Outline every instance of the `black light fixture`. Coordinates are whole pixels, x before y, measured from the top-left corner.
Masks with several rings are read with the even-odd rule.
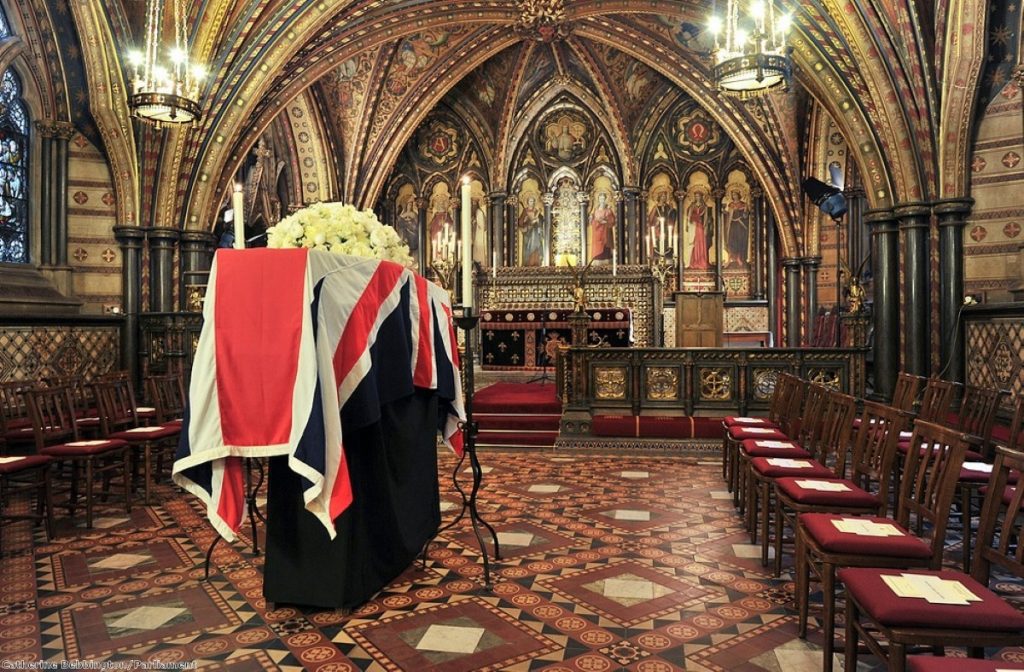
[[[838,222],[847,211],[848,207],[846,199],[841,189],[812,177],[808,177],[803,180],[801,184],[803,191],[822,212],[830,216],[833,220]]]

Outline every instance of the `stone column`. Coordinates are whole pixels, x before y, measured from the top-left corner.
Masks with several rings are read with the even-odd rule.
[[[505,261],[505,237],[506,233],[505,216],[507,196],[506,192],[500,191],[495,191],[488,194],[490,212],[493,250],[497,260],[497,266],[511,265]]]
[[[141,305],[141,275],[142,249],[146,231],[138,227],[126,226],[115,226],[113,230],[116,239],[120,245],[122,257],[122,302],[124,318],[121,339],[121,367],[129,371],[133,380],[137,380],[138,366],[137,356],[139,341],[139,316]]]
[[[148,229],[147,236],[149,243],[149,266],[150,306],[151,312],[170,312],[174,310],[173,295],[173,257],[176,244],[181,236],[179,229],[157,227]]]
[[[52,206],[53,230],[53,260],[55,267],[68,267],[68,186],[69,142],[75,132],[74,126],[67,122],[57,122],[53,124],[54,134],[52,139],[53,153],[53,178],[52,185],[54,196]]]
[[[617,250],[616,255],[617,263],[625,263],[625,255],[623,251],[628,248],[629,227],[626,226],[627,219],[627,215],[625,203],[625,195],[621,190],[614,193],[616,206],[616,224],[613,230],[613,234],[610,249]]]
[[[865,234],[864,211],[865,193],[863,189],[855,187],[847,189],[844,193],[848,203],[847,222],[847,261],[852,273],[856,273],[869,252],[864,246]]]
[[[625,248],[624,253],[620,261],[630,264],[641,264],[641,250],[643,243],[642,233],[644,226],[644,208],[638,208],[638,203],[641,196],[641,190],[637,187],[624,187],[622,191],[624,202],[624,209],[623,230],[625,234]]]
[[[806,314],[804,321],[806,327],[805,342],[808,346],[813,343],[816,336],[814,332],[818,310],[818,273],[821,261],[821,257],[805,257],[800,260],[803,267]]]
[[[39,262],[41,266],[53,266],[53,232],[54,226],[52,204],[55,190],[53,184],[53,122],[38,122],[35,126],[37,132],[40,137],[40,153],[39,160],[41,183],[39,207],[40,219],[40,251]]]
[[[427,251],[428,247],[431,243],[427,230],[427,216],[428,200],[421,197],[416,197],[415,202],[417,210],[417,223],[420,239],[420,243],[417,256],[417,260],[421,275],[428,275],[428,267],[430,260],[427,256]]]
[[[714,266],[716,278],[716,291],[720,292],[724,291],[724,284],[722,274],[723,267],[722,262],[724,247],[722,240],[722,236],[724,229],[724,215],[722,205],[722,201],[726,191],[722,188],[718,188],[711,191],[712,199],[712,206],[714,209],[714,216],[712,225],[714,228],[714,236],[715,262]]]
[[[766,287],[768,314],[768,329],[773,333],[773,344],[777,346],[781,344],[781,334],[778,330],[777,308],[779,296],[778,283],[776,241],[774,216],[771,209],[766,209],[766,220],[765,224],[766,240]]]
[[[752,205],[752,221],[749,226],[753,240],[753,253],[751,261],[752,270],[751,281],[751,297],[756,300],[761,300],[765,298],[764,258],[765,224],[764,212],[765,206],[763,192],[755,188],[751,191]]]
[[[971,198],[941,200],[933,204],[933,211],[938,220],[939,238],[939,262],[940,284],[939,292],[940,326],[940,357],[946,370],[945,379],[963,383],[965,375],[963,325],[959,318],[964,296],[964,262],[963,231],[974,202]]]
[[[542,200],[544,207],[544,222],[543,233],[544,237],[543,250],[543,266],[550,266],[552,263],[552,209],[554,198],[553,193],[546,193],[542,195]],[[581,239],[581,256],[583,256],[582,251],[583,242]]]
[[[797,258],[791,258],[782,260],[785,276],[785,284],[786,294],[785,299],[786,347],[801,347],[801,321],[800,274],[801,260]]]
[[[589,206],[590,196],[585,192],[581,191],[576,194],[577,200],[579,207],[581,242],[581,248],[582,252],[577,263],[585,265],[589,254],[589,247],[586,240],[585,234],[587,230],[587,225],[589,221]]]
[[[893,211],[899,223],[899,229],[902,233],[904,262],[904,289],[903,294],[905,319],[903,328],[904,342],[904,357],[903,368],[908,372],[927,377],[929,371],[930,335],[929,250],[930,206],[920,203],[898,205]]]
[[[873,279],[873,305],[872,312],[874,323],[873,345],[874,389],[875,394],[886,399],[891,399],[899,369],[899,330],[898,228],[892,210],[872,210],[865,213],[865,221],[871,230]]]
[[[181,235],[180,258],[180,281],[179,296],[180,310],[185,311],[196,310],[200,307],[189,301],[189,287],[207,284],[209,270],[211,266],[217,240],[211,232],[201,231],[184,231]]]

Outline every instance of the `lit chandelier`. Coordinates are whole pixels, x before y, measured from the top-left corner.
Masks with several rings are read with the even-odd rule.
[[[728,0],[725,20],[714,14],[709,21],[709,32],[714,36],[715,46],[713,53],[713,77],[722,90],[748,97],[759,95],[779,86],[788,89],[792,72],[791,47],[787,45],[787,35],[792,23],[791,15],[776,15],[773,1],[751,0],[744,2],[747,12],[741,16],[739,9],[742,0]]]
[[[164,124],[187,124],[197,120],[200,114],[198,99],[198,89],[206,74],[205,69],[201,64],[190,63],[185,22],[186,16],[182,6],[184,0],[173,0],[174,42],[163,57],[159,54],[165,4],[165,0],[148,0],[144,51],[134,50],[128,54],[128,62],[132,69],[132,93],[129,98],[129,105],[134,116],[153,123],[158,127]]]

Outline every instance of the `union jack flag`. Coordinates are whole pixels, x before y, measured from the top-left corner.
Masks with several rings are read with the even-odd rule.
[[[396,263],[307,250],[223,249],[218,251],[210,274],[204,309],[204,323],[193,362],[188,404],[173,472],[173,481],[204,501],[211,523],[225,539],[233,540],[245,514],[244,458],[286,455],[289,467],[302,478],[305,507],[319,519],[334,539],[334,520],[350,505],[353,495],[346,465],[342,422],[369,423],[379,416],[379,397],[395,398],[416,388],[436,390],[440,401],[439,426],[445,443],[461,456],[463,441],[458,422],[465,420],[455,331],[447,292]]]

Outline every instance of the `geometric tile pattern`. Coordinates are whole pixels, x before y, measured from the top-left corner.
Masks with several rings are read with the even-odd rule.
[[[485,452],[480,457],[489,470],[480,495],[479,510],[500,536],[502,559],[491,563],[495,586],[484,591],[478,545],[467,520],[440,535],[428,548],[426,568],[417,563],[352,613],[267,603],[263,598],[262,555],[254,555],[247,537],[215,547],[210,581],[202,581],[204,553],[215,536],[198,501],[165,484],[156,486],[156,504],[125,514],[115,501],[97,501],[95,529],[72,528],[66,521],[50,543],[26,522],[5,528],[0,568],[0,659],[5,661],[78,660],[155,662],[235,670],[434,670],[468,672],[472,670],[672,672],[678,670],[820,670],[820,634],[813,626],[806,641],[797,637],[791,577],[773,578],[761,563],[723,489],[719,461],[693,458]],[[455,460],[442,450],[438,465],[447,522],[458,512],[460,500],[450,481]],[[988,653],[1009,662],[1024,656],[1024,649]],[[997,581],[996,589],[1024,593],[1016,582]]]

